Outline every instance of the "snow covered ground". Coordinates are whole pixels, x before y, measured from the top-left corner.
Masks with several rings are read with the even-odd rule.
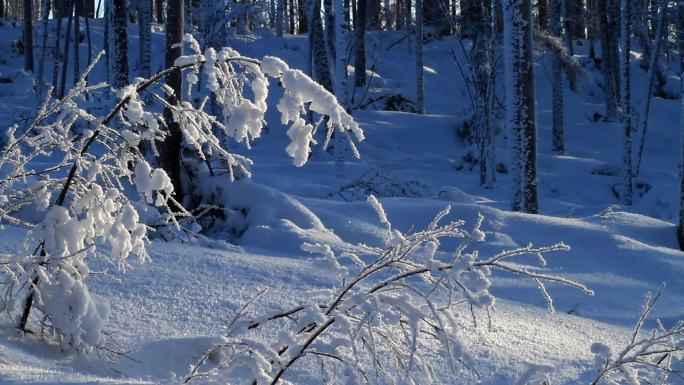
[[[469,102],[453,56],[461,49],[452,38],[426,45],[426,115],[368,110],[353,112],[365,132],[360,161],[348,158],[343,179],[335,176],[332,155],[318,149],[305,167],[294,168],[284,149],[288,139],[274,112],[267,114],[269,131],[248,150],[236,144],[232,151],[248,154],[254,160],[252,193],[267,197],[258,206],[268,220],[255,226],[232,246],[217,243],[185,244],[154,241],[148,246],[152,261],[121,272],[107,265],[93,266],[91,270],[109,273],[92,277],[91,288],[110,301],[112,312],[107,330],[112,334],[113,350],[130,353],[109,364],[103,357],[67,354],[33,335],[21,336],[6,320],[0,329],[0,383],[87,384],[137,384],[178,383],[201,354],[223,334],[228,319],[262,287],[268,290],[252,308],[255,313],[265,313],[301,304],[311,290],[328,287],[334,280],[323,260],[300,251],[301,242],[320,239],[382,246],[383,227],[362,193],[368,187],[378,196],[394,226],[403,231],[423,228],[446,204],[454,207],[448,219],[463,219],[471,226],[479,213],[484,214],[488,242],[477,247],[482,256],[532,243],[538,246],[564,241],[572,250],[552,255],[544,271],[577,280],[596,291],[593,297],[565,287],[550,286],[557,312],[548,313],[543,296],[532,283],[509,274],[496,275],[493,292],[499,298],[489,326],[486,314],[477,314],[477,325],[466,308],[455,315],[462,327],[457,332],[475,359],[478,378],[467,370],[451,383],[511,384],[531,364],[551,366],[553,383],[583,383],[592,364],[591,344],[598,341],[617,348],[625,343],[641,308],[645,293],[666,282],[666,291],[653,315],[667,326],[684,317],[684,253],[678,251],[673,220],[678,209],[679,101],[654,99],[639,188],[634,207],[621,207],[612,192],[621,155],[620,127],[616,124],[593,122],[594,113],[603,111],[597,72],[589,69],[578,94],[566,92],[567,156],[550,153],[550,64],[544,56],[537,59],[537,79],[541,216],[508,212],[508,176],[499,172],[495,188],[488,190],[478,186],[477,168],[463,159],[473,148],[460,142],[457,132]],[[375,68],[368,95],[378,95],[389,90],[411,97],[413,66],[406,41],[385,49],[402,36],[373,36],[369,45],[376,53],[368,60]],[[306,37],[277,38],[256,36],[230,37],[230,44],[244,55],[260,57],[266,54],[281,57],[292,66],[305,68]],[[35,98],[19,84],[0,84],[0,126],[27,115]],[[18,249],[26,232],[7,225],[1,232],[0,252]],[[21,57],[3,53],[0,75],[10,74],[15,80]],[[21,30],[3,25],[0,52],[8,52]],[[290,381],[297,384],[319,384],[323,381],[304,368],[295,371]],[[498,161],[507,164],[505,137],[499,134]],[[639,75],[634,84],[637,107],[643,86]],[[155,34],[153,47],[162,47],[163,34]],[[101,28],[94,24],[94,41],[101,42]],[[132,52],[136,52],[136,28],[131,28]],[[130,55],[132,72],[137,68],[135,55]],[[157,69],[161,55],[153,55]],[[273,190],[286,193],[300,204]]]

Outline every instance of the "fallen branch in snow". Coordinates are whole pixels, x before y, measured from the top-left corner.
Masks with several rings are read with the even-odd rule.
[[[535,268],[514,263],[515,258],[525,255],[537,256],[541,266],[546,266],[545,253],[570,249],[562,243],[546,247],[526,247],[502,252],[489,258],[479,258],[477,251],[467,251],[473,243],[485,241],[485,233],[480,229],[484,218],[480,217],[471,231],[463,230],[463,221],[440,223],[449,212],[449,208],[440,212],[425,230],[404,234],[393,228],[379,202],[372,195],[367,199],[386,228],[384,249],[359,245],[356,249],[343,251],[338,255],[326,244],[303,244],[303,250],[324,256],[336,278],[336,287],[313,296],[308,304],[250,320],[241,311],[237,318],[246,318],[241,322],[233,322],[222,343],[211,348],[205,355],[215,357],[212,361],[204,358],[194,365],[185,381],[204,376],[223,376],[232,380],[274,385],[287,382],[284,377],[301,359],[308,358],[320,360],[323,377],[336,379],[333,383],[376,383],[370,378],[381,378],[390,383],[420,384],[429,379],[438,383],[445,383],[437,368],[446,367],[453,374],[460,367],[469,368],[476,377],[473,359],[467,354],[454,332],[460,327],[454,317],[457,305],[464,305],[473,315],[476,308],[488,310],[496,302],[489,291],[493,269],[510,272],[530,279],[539,286],[551,309],[553,305],[545,284],[556,283],[576,288],[588,294],[593,294],[585,285],[563,277],[542,272]],[[451,254],[439,250],[440,241],[446,238],[460,238],[464,241]],[[278,335],[272,340],[263,343],[254,339],[247,333],[256,329]]]

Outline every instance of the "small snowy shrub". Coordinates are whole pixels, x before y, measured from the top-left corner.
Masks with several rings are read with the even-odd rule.
[[[489,291],[493,270],[502,270],[531,279],[538,286],[551,307],[553,303],[545,285],[550,282],[571,286],[590,294],[590,290],[582,284],[557,276],[544,273],[541,269],[516,263],[516,256],[535,255],[543,267],[545,263],[544,253],[569,249],[564,243],[538,248],[530,246],[483,258],[469,248],[473,243],[485,241],[481,216],[470,231],[463,228],[464,221],[440,223],[449,212],[448,208],[439,213],[425,230],[404,234],[393,228],[378,200],[370,195],[368,201],[377,213],[380,221],[386,228],[384,248],[359,245],[336,253],[328,244],[303,244],[303,251],[320,255],[329,263],[335,286],[306,295],[312,299],[297,307],[262,316],[250,318],[244,306],[230,323],[222,344],[212,347],[192,368],[185,381],[218,375],[229,383],[288,384],[287,373],[298,361],[313,360],[328,384],[407,384],[446,383],[445,372],[454,372],[463,367],[473,369],[473,360],[465,350],[455,331],[459,327],[456,320],[458,311],[475,314],[475,309],[487,310],[494,305],[495,299]],[[439,251],[441,239],[460,238],[464,241],[451,253]],[[264,342],[252,333],[256,330],[273,336],[272,340]]]
[[[285,149],[298,167],[307,161],[314,127],[302,118],[310,110],[329,117],[329,131],[336,128],[351,141],[350,131],[358,141],[363,139],[363,132],[331,94],[298,70],[291,69],[280,59],[266,56],[262,61],[241,56],[230,48],[200,52],[198,43],[189,35],[184,39],[194,53],[179,58],[173,67],[118,90],[115,106],[104,116],[94,116],[83,107],[87,94],[106,88],[107,84],[87,85],[87,76],[97,61],[93,62],[75,87],[61,100],[46,100],[31,123],[22,130],[17,125],[10,127],[0,161],[0,225],[9,224],[26,228],[29,235],[22,252],[0,256],[0,272],[5,275],[1,281],[5,291],[0,307],[3,314],[9,314],[23,332],[32,332],[29,323],[33,309],[40,311],[43,326],[69,349],[86,350],[103,346],[103,331],[109,312],[106,301],[90,292],[86,283],[90,273],[89,260],[98,258],[120,269],[130,266],[131,255],[142,261],[149,259],[145,249],[149,228],[141,221],[140,208],[156,207],[157,214],[143,213],[156,221],[178,226],[179,220],[193,216],[173,199],[174,187],[165,171],[148,164],[138,147],[145,142],[156,155],[155,143],[165,137],[163,114],[146,107],[140,93],[145,91],[171,111],[173,119],[180,124],[186,150],[192,151],[196,169],[217,159],[227,166],[230,181],[237,172],[247,176],[250,159],[229,153],[214,132],[247,144],[260,136],[264,123],[269,76],[278,80],[286,90],[278,105],[284,124],[291,123],[288,132],[291,142]],[[187,68],[186,81],[196,85],[202,71],[207,77],[206,85],[221,110],[219,117],[205,111],[208,97],[196,105],[186,102],[171,106],[152,86],[173,72]]]
[[[682,375],[684,371],[684,320],[677,321],[673,326],[667,328],[658,319],[656,328],[649,332],[642,332],[646,321],[662,293],[663,285],[655,295],[648,294],[640,316],[636,323],[629,342],[619,351],[613,351],[607,346],[601,343],[594,343],[591,348],[594,358],[595,366],[594,370],[595,376],[590,385],[607,384],[611,385],[622,384],[634,385],[645,384],[680,384],[684,382]]]

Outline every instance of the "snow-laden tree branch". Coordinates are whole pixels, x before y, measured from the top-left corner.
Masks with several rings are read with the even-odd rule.
[[[332,94],[303,74],[273,56],[260,60],[244,57],[230,48],[201,50],[193,37],[187,34],[185,41],[195,53],[178,59],[174,66],[116,91],[117,101],[108,113],[97,117],[84,106],[84,95],[105,88],[107,84],[87,85],[87,76],[101,55],[92,63],[74,88],[62,100],[47,99],[27,128],[10,127],[0,161],[0,224],[11,224],[29,229],[23,252],[0,256],[0,273],[8,277],[2,281],[5,293],[0,309],[14,319],[22,331],[30,332],[29,317],[34,309],[39,311],[44,322],[65,348],[86,349],[102,346],[104,338],[102,331],[110,312],[105,300],[89,292],[86,282],[90,272],[87,261],[95,256],[122,270],[130,265],[130,256],[137,256],[140,262],[149,259],[145,249],[149,229],[138,210],[146,206],[156,207],[157,222],[179,227],[178,218],[192,217],[174,197],[174,187],[165,171],[148,163],[138,147],[146,142],[156,155],[155,144],[166,136],[164,115],[147,106],[140,94],[144,91],[171,110],[174,121],[180,123],[186,149],[191,149],[198,159],[207,163],[217,159],[227,164],[232,180],[234,167],[249,175],[250,159],[227,151],[217,136],[217,131],[236,141],[248,144],[260,136],[267,106],[268,78],[276,78],[286,91],[277,106],[284,124],[289,124],[288,135],[291,141],[286,150],[298,167],[307,162],[315,128],[302,118],[310,110],[329,117],[330,125],[352,141],[363,139],[363,132]],[[171,92],[167,87],[152,87],[174,72],[184,70],[189,84],[196,84],[201,76],[207,76],[206,86],[220,107],[220,115],[211,115],[206,107],[208,96],[196,104],[186,102],[170,105],[158,91]]]
[[[241,381],[272,385],[289,383],[286,375],[299,361],[319,360],[323,377],[340,384],[393,383],[422,384],[428,378],[437,383],[443,383],[444,367],[451,373],[465,367],[475,373],[473,360],[465,350],[455,331],[459,328],[455,315],[460,311],[475,314],[475,309],[488,310],[496,302],[489,290],[494,270],[510,272],[532,280],[538,286],[551,307],[551,298],[545,285],[556,283],[576,288],[588,294],[593,292],[582,284],[563,277],[542,272],[537,267],[520,264],[515,258],[525,255],[537,256],[541,265],[546,266],[545,254],[570,249],[562,243],[546,247],[529,246],[482,258],[470,248],[474,243],[485,241],[485,234],[481,228],[484,218],[480,216],[471,230],[463,229],[464,221],[441,222],[451,209],[442,210],[424,230],[405,234],[393,228],[378,200],[371,195],[368,199],[385,228],[384,247],[357,246],[336,252],[327,244],[303,244],[302,250],[323,256],[335,281],[335,286],[309,294],[311,300],[294,308],[251,319],[243,307],[230,325],[222,343],[212,347],[200,361],[193,365],[186,381],[208,376],[221,376],[237,383]],[[441,241],[448,238],[461,238],[462,242],[452,253],[440,250]],[[256,329],[273,336],[272,340],[263,343],[252,334]]]

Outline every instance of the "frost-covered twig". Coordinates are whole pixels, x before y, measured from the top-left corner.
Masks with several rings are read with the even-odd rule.
[[[684,368],[681,363],[684,358],[684,321],[678,321],[668,329],[658,320],[656,330],[646,333],[641,333],[646,321],[662,294],[665,285],[661,285],[655,295],[648,294],[640,316],[635,325],[629,341],[622,350],[616,353],[607,346],[601,343],[594,343],[591,348],[594,358],[596,374],[590,385],[628,383],[632,385],[657,383],[662,384],[670,384],[669,377],[674,376],[680,380],[684,380]]]

